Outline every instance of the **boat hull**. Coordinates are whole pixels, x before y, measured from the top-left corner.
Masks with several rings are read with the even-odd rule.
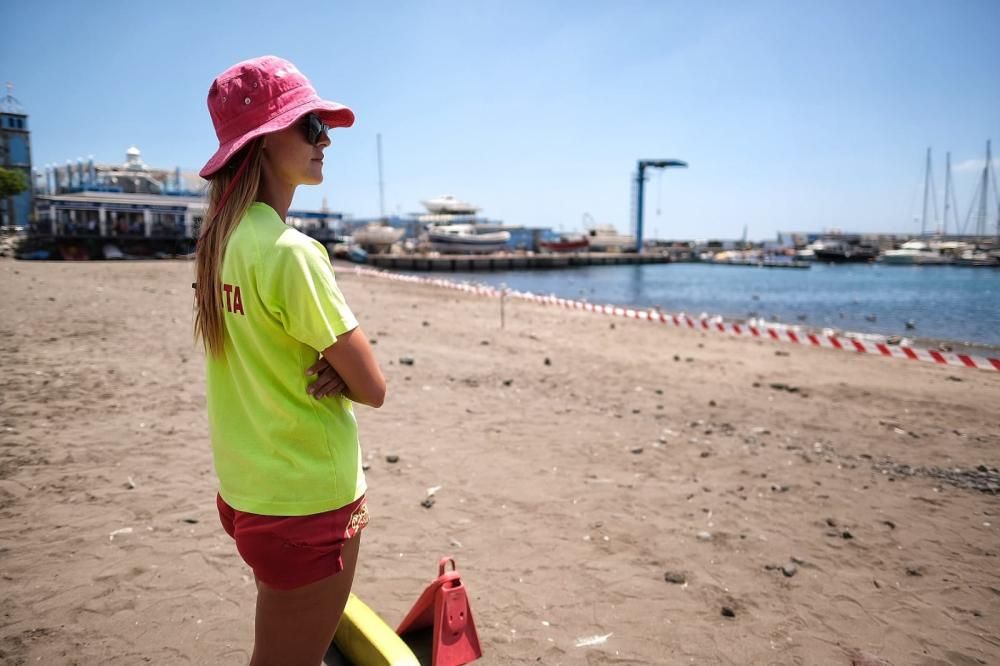
[[[483,254],[499,252],[505,250],[508,245],[504,242],[493,242],[483,243],[458,240],[439,241],[431,240],[431,248],[435,251],[447,254]]]
[[[430,230],[428,234],[428,239],[433,250],[443,253],[454,254],[482,254],[498,252],[506,249],[510,236],[509,232],[496,232],[480,234],[470,233],[451,233],[446,231]]]
[[[541,250],[555,253],[564,252],[575,252],[584,251],[589,248],[589,241],[584,237],[583,239],[567,241],[539,241],[539,247]]]
[[[636,246],[634,239],[630,242],[617,242],[595,241],[591,241],[589,245],[590,249],[597,252],[617,252],[634,251]]]
[[[943,265],[951,263],[948,259],[939,255],[935,256],[930,256],[910,255],[906,254],[902,255],[896,255],[887,253],[882,256],[882,263],[889,265]]]
[[[397,229],[388,227],[379,229],[364,229],[356,231],[352,237],[355,242],[362,245],[389,245],[401,239],[405,232],[403,229]]]
[[[877,258],[877,254],[864,253],[848,254],[841,252],[827,252],[820,250],[814,252],[813,260],[826,263],[869,263],[873,261]]]
[[[632,251],[636,250],[636,237],[629,235],[619,234],[612,225],[599,225],[595,227],[588,229],[586,236],[591,250],[601,252],[628,251]]]
[[[994,258],[984,253],[968,256],[961,256],[956,258],[954,263],[958,266],[973,267],[1000,267],[1000,258]]]

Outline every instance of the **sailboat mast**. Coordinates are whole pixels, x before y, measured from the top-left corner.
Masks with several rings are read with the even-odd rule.
[[[982,184],[981,182],[982,195],[979,202],[979,209],[977,217],[976,235],[981,237],[986,235],[987,212],[988,200],[988,191],[989,183],[988,179],[991,159],[991,144],[989,139],[986,145],[986,158],[982,173]]]
[[[992,179],[994,194],[996,200],[997,206],[996,233],[995,243],[1000,247],[1000,189],[997,185],[996,174],[996,170],[990,161],[986,164],[992,172]]]
[[[950,156],[950,152],[946,152],[946,170],[945,181],[944,204],[943,227],[942,234],[947,235],[948,216],[950,205],[951,177]]]
[[[377,154],[378,166],[379,188],[380,219],[385,217],[384,210],[384,190],[383,183],[382,160],[382,155],[381,134],[377,132]]]
[[[925,236],[926,232],[926,227],[928,200],[930,185],[931,159],[931,148],[928,147],[926,156],[925,179],[924,187],[923,208],[921,223],[921,237]]]

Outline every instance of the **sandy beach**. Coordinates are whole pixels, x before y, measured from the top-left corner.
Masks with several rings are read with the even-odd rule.
[[[436,571],[439,556],[454,554],[470,595],[486,664],[1000,664],[1000,499],[995,492],[1000,462],[1000,374],[738,338],[509,302],[501,331],[498,302],[447,290],[360,277],[338,265],[340,284],[375,347],[390,385],[383,409],[356,408],[366,455],[372,523],[364,533],[356,592],[395,627]],[[253,580],[218,521],[205,411],[203,354],[191,337],[192,264],[183,262],[52,263],[0,260],[0,592],[0,664],[246,664],[252,640]],[[420,503],[438,486],[430,509]]]

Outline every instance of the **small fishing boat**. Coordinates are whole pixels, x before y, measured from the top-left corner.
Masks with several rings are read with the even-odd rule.
[[[588,249],[590,244],[587,236],[579,234],[573,235],[561,235],[558,239],[549,241],[538,241],[539,248],[543,251],[555,253],[584,251]]]
[[[510,236],[509,231],[479,232],[474,224],[454,224],[429,227],[427,232],[429,241],[432,249],[442,253],[459,254],[476,254],[497,252],[506,249]]]
[[[587,234],[588,243],[591,250],[604,252],[634,250],[636,246],[636,237],[632,235],[619,234],[613,225],[605,224],[601,224],[588,229]]]

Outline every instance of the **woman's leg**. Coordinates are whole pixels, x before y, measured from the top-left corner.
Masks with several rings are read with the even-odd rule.
[[[361,533],[344,543],[341,557],[344,567],[341,572],[311,584],[292,590],[278,590],[258,581],[258,592],[256,608],[254,649],[250,664],[254,666],[319,666],[334,634],[350,593],[357,563]]]

